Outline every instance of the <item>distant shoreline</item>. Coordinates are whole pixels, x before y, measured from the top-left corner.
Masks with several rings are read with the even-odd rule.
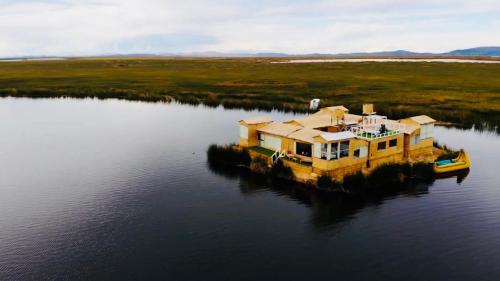
[[[82,98],[89,97],[164,102],[173,101],[195,105],[202,104],[213,107],[270,110],[281,110],[287,112],[307,112],[310,99],[320,98],[322,106],[340,104],[358,109],[364,101],[375,103],[380,114],[396,119],[409,115],[423,115],[436,116],[440,121],[462,125],[467,128],[474,126],[500,133],[500,79],[497,74],[500,70],[500,63],[428,63],[396,62],[380,63],[376,62],[356,63],[343,62],[335,63],[284,64],[270,63],[287,60],[266,58],[225,59],[151,58],[109,58],[87,59],[82,58],[50,61],[24,61],[0,63],[0,97],[69,97]]]
[[[334,59],[292,59],[285,61],[270,62],[273,63],[285,64],[290,63],[327,63],[350,62],[354,63],[361,62],[415,62],[420,63],[425,62],[430,63],[434,62],[447,63],[475,63],[496,64],[500,63],[500,60],[473,59],[442,58],[336,58]]]
[[[14,62],[31,61],[52,61],[65,60],[68,58],[54,57],[49,57],[45,58],[8,58],[0,59],[0,62]]]

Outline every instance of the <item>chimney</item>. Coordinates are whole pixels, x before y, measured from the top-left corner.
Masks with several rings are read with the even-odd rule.
[[[373,104],[363,104],[363,115],[373,115],[377,113],[375,111],[374,113],[374,108]]]

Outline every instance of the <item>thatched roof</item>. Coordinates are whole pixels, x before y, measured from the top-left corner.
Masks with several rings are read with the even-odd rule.
[[[290,134],[298,130],[302,129],[302,127],[294,125],[282,123],[280,122],[273,122],[269,124],[257,130],[257,131],[274,135],[287,137]]]
[[[432,123],[433,123],[437,121],[433,119],[426,115],[422,115],[418,116],[410,117],[410,119],[416,122],[421,125]]]
[[[240,122],[243,122],[249,125],[253,125],[257,124],[268,123],[272,122],[272,118],[263,116],[259,116],[261,117],[254,117],[246,119],[240,120]]]

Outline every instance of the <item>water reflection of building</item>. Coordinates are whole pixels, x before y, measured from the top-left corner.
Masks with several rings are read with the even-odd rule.
[[[221,176],[238,181],[239,188],[241,193],[246,196],[251,196],[265,192],[269,192],[279,196],[285,197],[310,209],[311,213],[310,221],[312,226],[318,229],[336,227],[340,226],[354,217],[357,212],[365,207],[381,205],[387,199],[399,195],[399,196],[418,197],[428,193],[429,184],[420,183],[417,185],[409,185],[402,187],[394,188],[386,188],[383,193],[367,193],[360,196],[355,196],[338,193],[332,193],[306,187],[303,185],[280,180],[273,180],[267,177],[258,176],[246,169],[230,167],[225,166],[221,167],[209,162],[208,166],[211,171]]]

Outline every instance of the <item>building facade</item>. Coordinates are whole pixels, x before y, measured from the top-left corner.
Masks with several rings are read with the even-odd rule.
[[[242,120],[240,122],[239,146],[250,148],[252,157],[262,154],[268,157],[271,164],[280,158],[304,181],[315,178],[319,175],[327,175],[333,178],[341,179],[346,175],[359,171],[366,172],[385,163],[421,161],[433,156],[433,131],[435,120],[427,116],[417,116],[399,120],[391,120],[384,116],[378,115],[373,111],[373,105],[363,105],[363,115],[350,114],[348,109],[343,106],[338,106],[323,108],[317,112],[308,116],[280,122],[267,117],[259,117]]]

